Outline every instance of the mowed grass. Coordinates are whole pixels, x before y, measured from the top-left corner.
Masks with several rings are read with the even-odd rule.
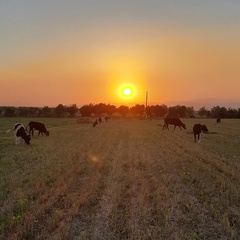
[[[67,239],[71,240],[84,239],[120,239],[222,239],[240,239],[240,119],[223,119],[222,123],[217,125],[214,119],[182,119],[187,126],[187,130],[174,130],[172,125],[169,130],[162,130],[163,120],[110,120],[106,125],[98,125],[94,128],[89,124],[78,124],[76,119],[36,119],[45,123],[50,133],[50,137],[42,136],[33,138],[30,147],[22,143],[15,147],[15,141],[12,133],[6,135],[5,131],[13,126],[15,122],[21,122],[26,126],[31,119],[1,119],[0,120],[0,239]],[[210,133],[203,136],[200,144],[194,144],[192,130],[194,123],[206,124],[209,129]]]

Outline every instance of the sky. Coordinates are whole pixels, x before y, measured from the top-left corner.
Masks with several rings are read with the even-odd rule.
[[[90,103],[94,104],[103,103],[117,105],[132,105],[145,103],[145,96],[148,91],[148,104],[164,104],[172,101],[179,103],[199,99],[240,99],[240,0],[234,0],[127,0],[23,0],[2,0],[0,6],[0,106],[44,106],[55,107],[59,104],[67,105],[76,104],[80,107]],[[125,86],[129,88],[131,93],[127,95],[123,94]]]

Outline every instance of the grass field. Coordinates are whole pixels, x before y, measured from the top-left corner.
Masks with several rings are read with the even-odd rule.
[[[15,147],[15,140],[12,133],[6,135],[5,131],[19,121],[26,126],[30,119],[11,119],[1,118],[0,123],[0,239],[63,239],[72,240],[83,239],[106,240],[129,239],[134,240],[151,239],[240,239],[240,120],[223,119],[222,123],[217,125],[214,119],[182,119],[187,126],[187,130],[174,130],[172,125],[169,130],[162,130],[163,120],[110,120],[106,125],[98,125],[94,128],[89,124],[78,124],[76,119],[37,119],[45,124],[50,132],[50,137],[42,136],[33,138],[30,147],[22,143]],[[194,123],[205,123],[209,129],[210,133],[203,136],[200,144],[194,144],[192,130]]]

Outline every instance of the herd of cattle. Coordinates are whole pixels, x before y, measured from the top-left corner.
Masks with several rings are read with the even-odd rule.
[[[39,136],[41,132],[42,136],[44,134],[47,136],[49,136],[49,131],[48,131],[43,123],[31,121],[27,126],[25,130],[25,128],[24,125],[20,123],[16,123],[14,126],[15,143],[18,145],[21,137],[25,142],[25,143],[29,145],[30,144],[31,136],[31,134],[33,138],[34,134],[34,129],[37,130],[38,130],[38,136]],[[10,129],[6,131],[8,133],[12,130]],[[29,133],[27,133],[28,129],[29,126]]]
[[[30,144],[31,136],[31,134],[33,138],[34,134],[34,130],[38,130],[38,137],[40,134],[43,135],[49,136],[49,132],[46,128],[44,124],[39,122],[32,121],[27,125],[26,130],[22,123],[16,123],[14,127],[15,143],[18,144],[21,137],[25,142],[25,143],[29,145]],[[164,119],[164,124],[162,128],[163,129],[168,129],[169,131],[169,125],[174,125],[174,131],[176,127],[186,129],[186,125],[178,118],[172,118],[168,117]],[[201,140],[201,133],[208,133],[208,128],[204,125],[199,124],[195,124],[193,127],[194,141],[196,143],[197,139],[199,144]],[[93,124],[93,128],[94,127],[98,124],[105,123],[111,118],[106,116],[104,117],[100,117],[95,120]],[[216,120],[217,124],[221,122],[221,118],[217,118]],[[10,133],[10,130],[6,131]],[[28,129],[29,126],[29,131]]]
[[[181,127],[185,129],[186,129],[186,125],[178,118],[169,118],[169,117],[164,119],[164,124],[162,128],[163,129],[168,129],[169,131],[168,125],[174,125],[174,131],[177,126],[180,128],[181,131]],[[208,129],[206,126],[207,125],[195,124],[193,127],[194,140],[195,144],[197,139],[199,144],[201,140],[201,133],[208,133],[209,130]],[[221,122],[220,118],[217,118],[217,123],[219,123]]]

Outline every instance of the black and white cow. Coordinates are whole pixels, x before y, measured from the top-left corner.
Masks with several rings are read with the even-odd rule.
[[[31,121],[27,126],[26,129],[27,130],[29,126],[29,134],[33,134],[31,135],[34,136],[34,129],[37,130],[38,130],[38,136],[39,136],[41,132],[42,136],[44,134],[47,136],[49,136],[49,130],[48,132],[44,124],[43,123]]]
[[[103,117],[98,117],[94,123],[93,122],[93,126],[94,128],[97,124],[106,123],[108,120],[109,119],[112,117],[105,116]]]
[[[18,123],[16,123],[14,127],[15,141],[16,145],[19,144],[20,138],[20,136],[23,140],[24,138],[25,143],[29,145],[30,144],[31,136],[27,134],[27,133],[23,125],[24,124]]]
[[[196,124],[193,126],[194,140],[195,144],[198,137],[198,143],[200,143],[201,139],[201,133],[204,132],[202,133],[207,133],[208,131],[208,127],[207,129],[206,125]]]
[[[164,119],[164,124],[162,128],[163,129],[167,129],[169,130],[168,126],[169,124],[174,125],[174,131],[177,125],[180,129],[180,131],[182,126],[185,130],[186,129],[186,125],[178,118],[172,118],[168,117]]]

